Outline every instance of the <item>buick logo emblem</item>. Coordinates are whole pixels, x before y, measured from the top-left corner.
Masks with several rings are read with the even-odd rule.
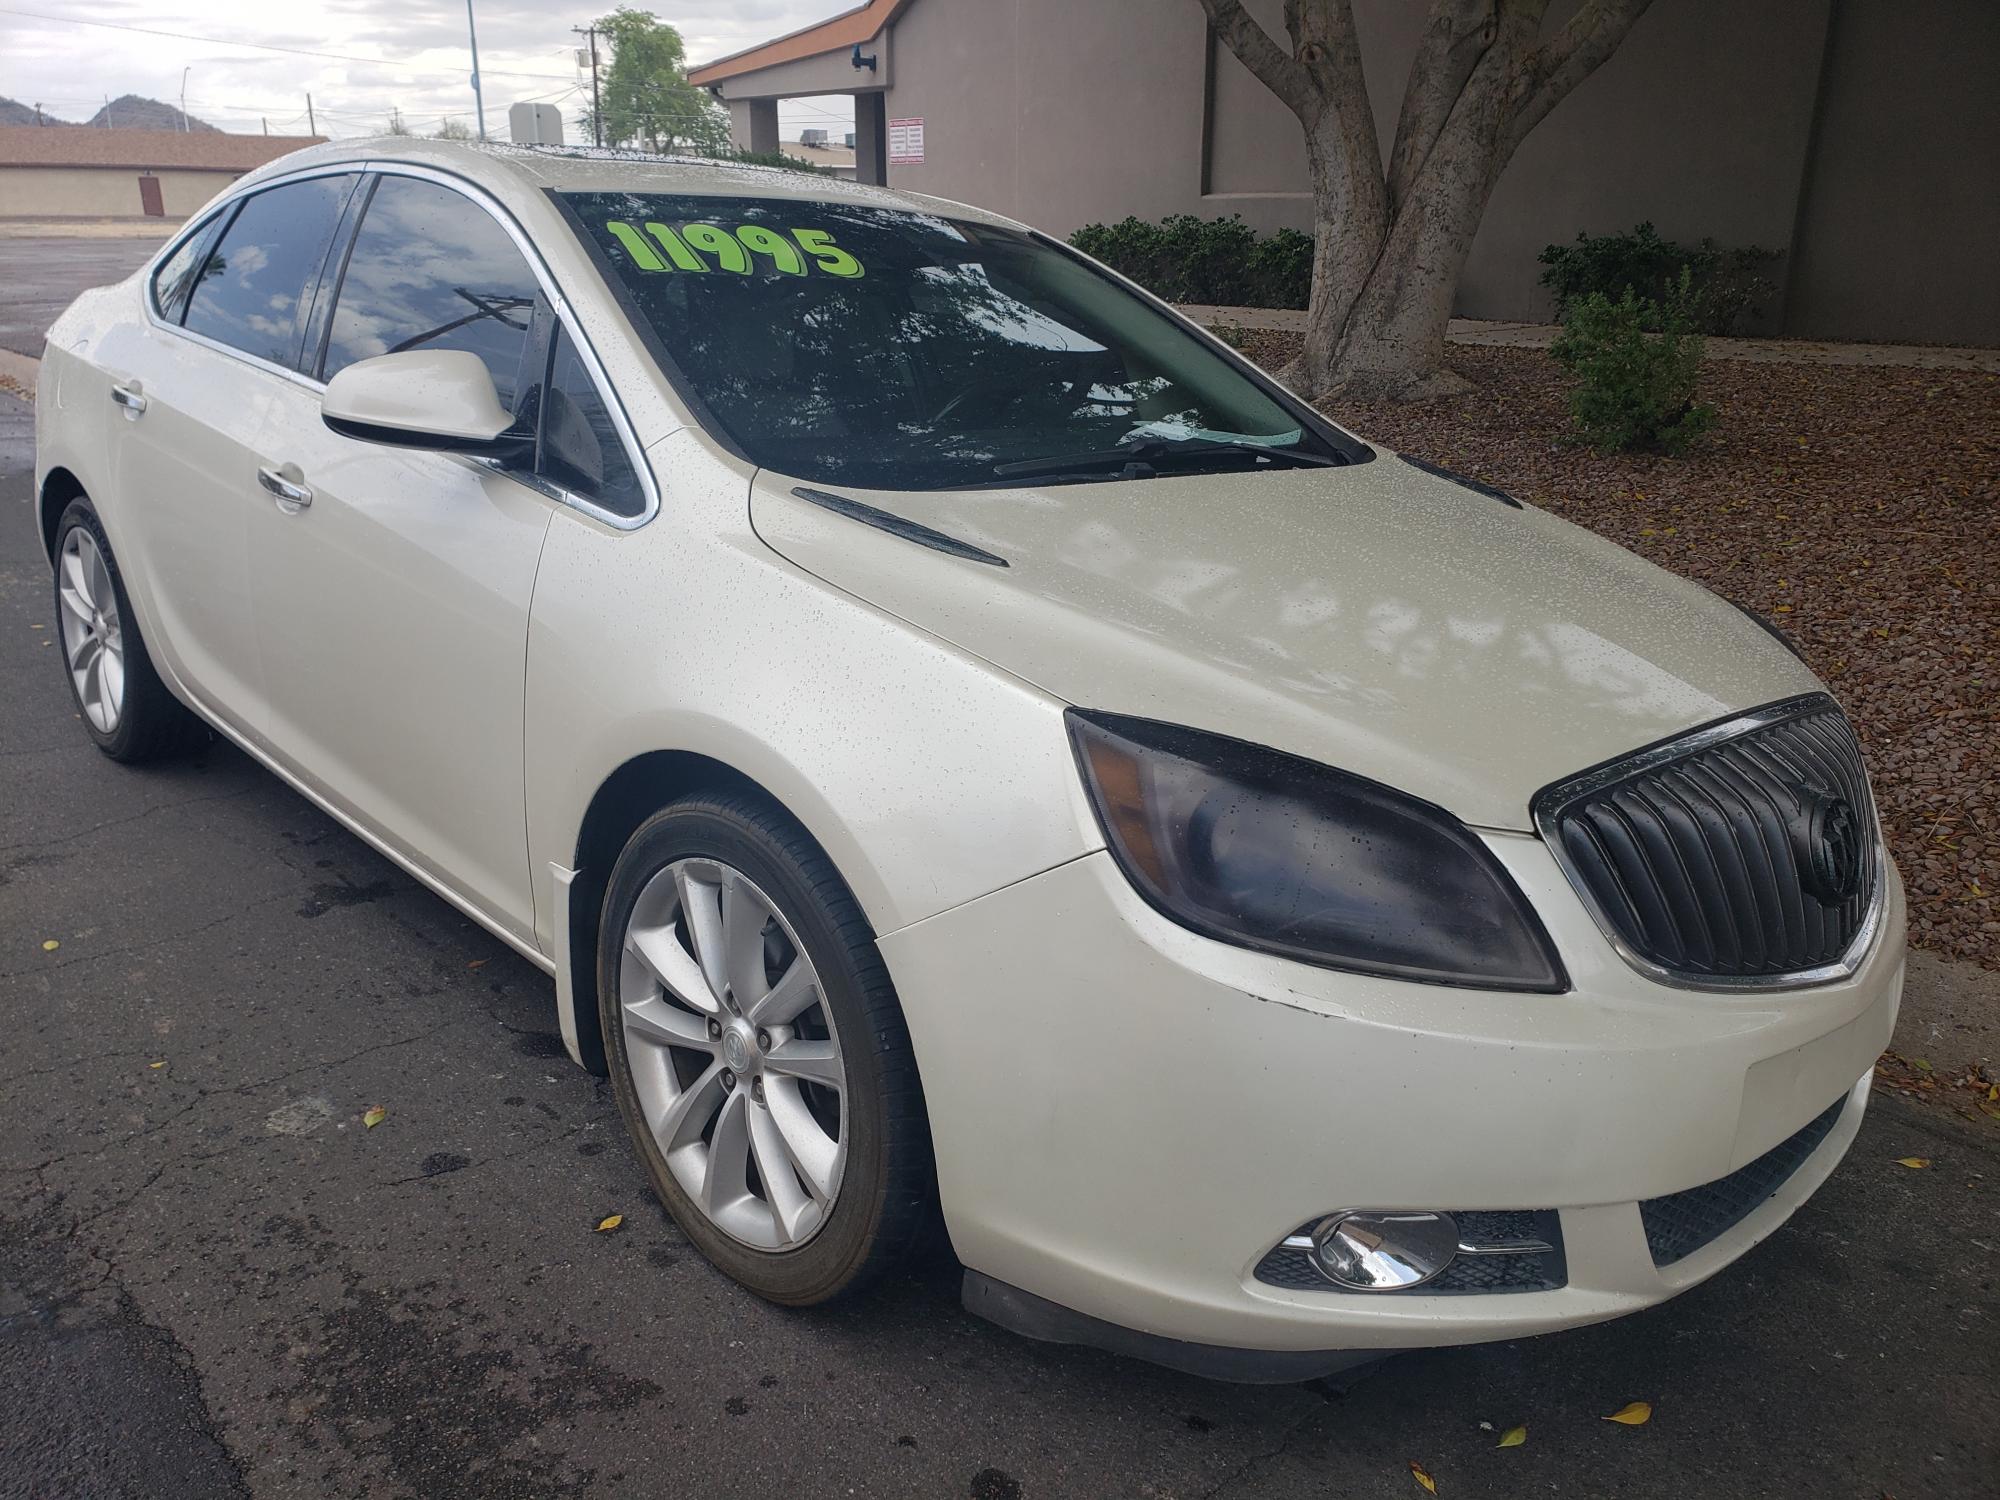
[[[1861,885],[1864,854],[1862,828],[1851,804],[1838,797],[1817,797],[1807,809],[1800,863],[1806,889],[1825,906],[1837,905],[1854,895]]]

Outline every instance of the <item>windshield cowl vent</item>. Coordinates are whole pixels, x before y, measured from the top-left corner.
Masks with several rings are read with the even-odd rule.
[[[1006,559],[929,527],[850,498],[798,485],[790,492],[796,497],[827,510],[925,547],[967,560],[1003,568],[1010,566]]]
[[[1403,463],[1435,477],[1443,479],[1516,509],[1523,509],[1523,503],[1496,486],[1458,473],[1444,466],[1406,454],[1398,454]]]

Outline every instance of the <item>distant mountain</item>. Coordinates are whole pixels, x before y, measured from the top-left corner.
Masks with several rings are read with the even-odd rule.
[[[45,112],[38,119],[35,109],[31,106],[0,95],[0,126],[34,125],[38,123],[49,124],[69,123],[58,119]]]
[[[216,132],[216,127],[191,116],[184,117],[180,110],[171,105],[145,97],[127,94],[111,101],[84,123],[96,127],[181,131],[184,127],[191,131]]]

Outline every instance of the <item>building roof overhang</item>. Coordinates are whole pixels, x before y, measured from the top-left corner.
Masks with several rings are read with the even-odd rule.
[[[769,67],[845,50],[878,36],[912,0],[867,0],[862,4],[826,20],[716,60],[688,72],[688,81],[698,86],[712,85]]]

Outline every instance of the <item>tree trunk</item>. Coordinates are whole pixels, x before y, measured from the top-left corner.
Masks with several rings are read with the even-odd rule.
[[[1314,267],[1303,349],[1281,376],[1308,398],[1436,397],[1468,388],[1445,364],[1445,337],[1457,285],[1493,187],[1523,137],[1621,41],[1651,0],[1583,0],[1567,24],[1544,43],[1539,32],[1550,0],[1435,0],[1410,73],[1387,167],[1378,147],[1349,0],[1285,0],[1289,52],[1244,11],[1241,0],[1199,0],[1218,38],[1294,112],[1304,129],[1314,206]]]

